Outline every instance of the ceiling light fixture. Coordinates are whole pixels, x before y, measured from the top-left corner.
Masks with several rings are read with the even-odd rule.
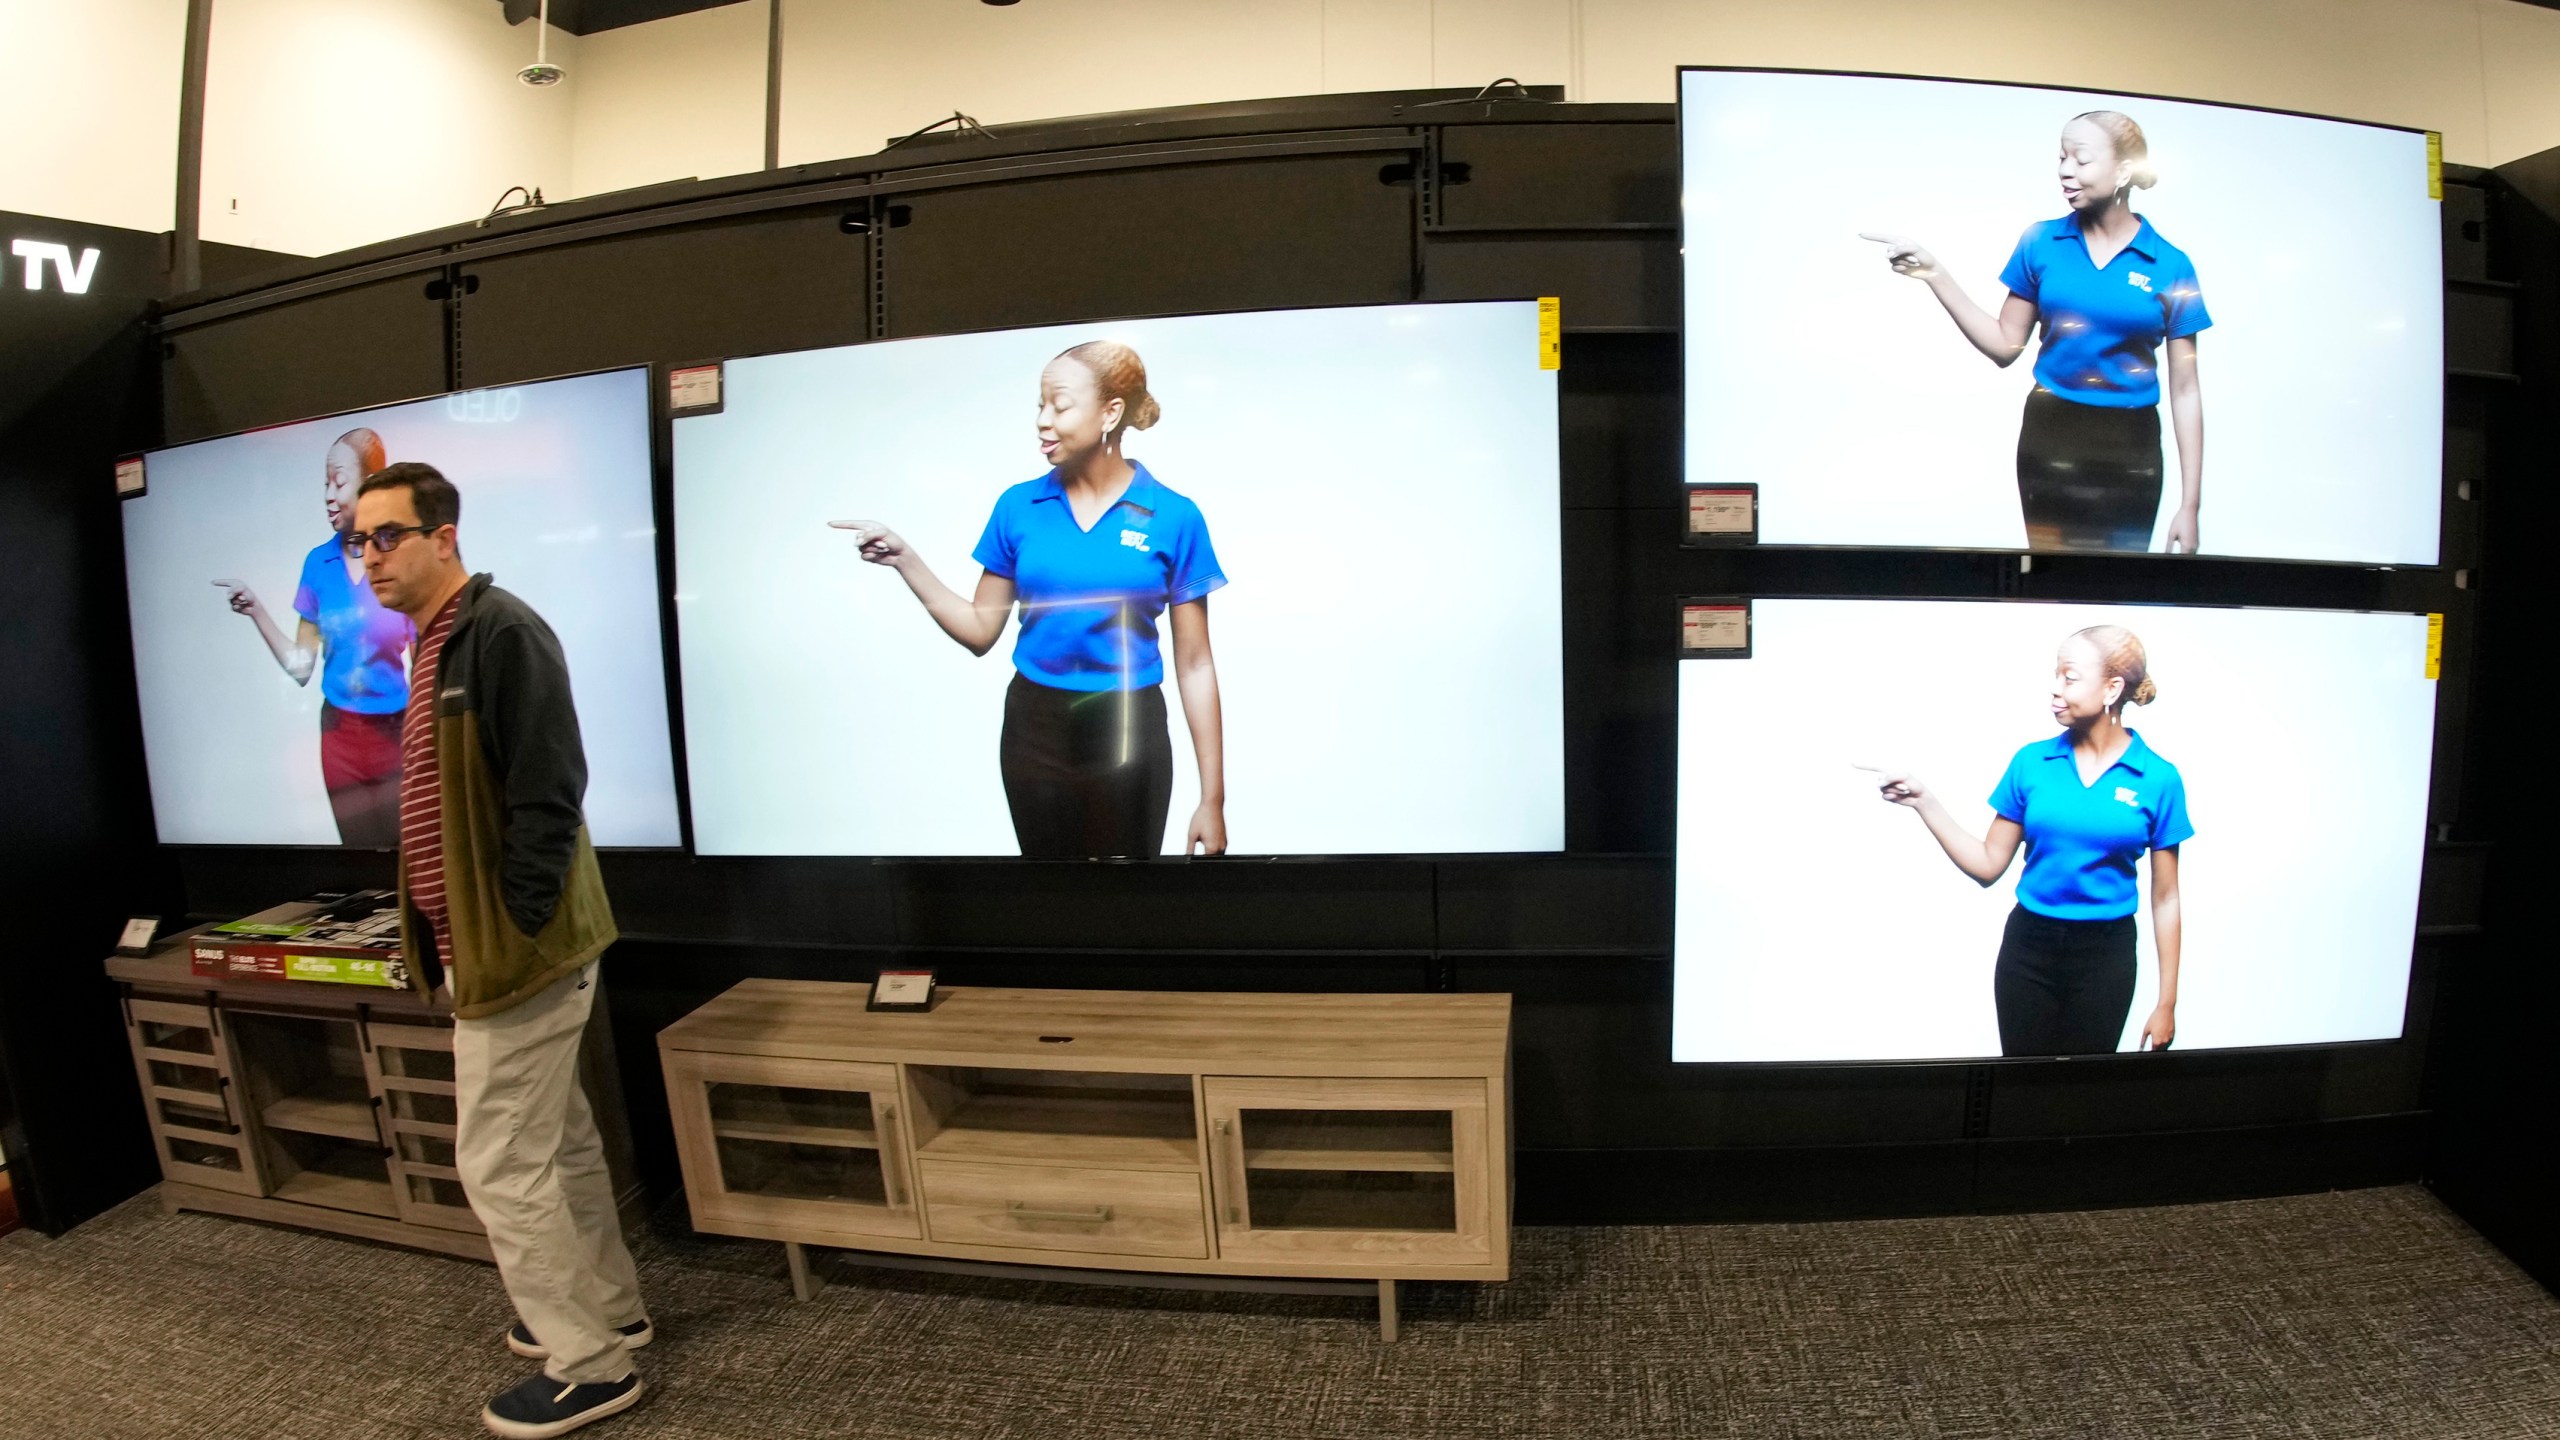
[[[537,54],[535,62],[519,70],[516,77],[524,84],[535,87],[546,87],[557,83],[565,78],[565,68],[547,62],[547,40],[549,0],[541,0],[537,20]]]

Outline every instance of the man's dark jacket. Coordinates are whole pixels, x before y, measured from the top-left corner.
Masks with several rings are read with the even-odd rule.
[[[450,975],[456,1017],[469,1019],[495,1014],[531,997],[598,956],[618,936],[581,810],[587,772],[565,659],[555,633],[533,610],[482,573],[467,581],[435,677],[413,677],[412,683],[434,683],[433,726],[439,775]],[[415,956],[428,941],[425,920],[408,904],[406,864],[402,866],[403,945]]]

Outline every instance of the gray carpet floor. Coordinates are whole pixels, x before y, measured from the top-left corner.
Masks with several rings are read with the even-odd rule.
[[[2560,1434],[2560,1305],[2420,1189],[2393,1188],[2268,1201],[2090,1213],[1831,1224],[1520,1230],[1510,1284],[1406,1286],[1404,1339],[1381,1345],[1369,1306],[1351,1299],[1129,1290],[899,1273],[820,1261],[828,1286],[807,1305],[791,1299],[777,1245],[692,1236],[673,1205],[634,1244],[661,1339],[641,1356],[654,1393],[638,1410],[580,1433],[613,1440],[860,1436],[872,1440],[1188,1440],[1192,1437],[1922,1437],[1937,1440],[2144,1435],[2488,1440]],[[531,1371],[498,1343],[511,1314],[488,1267],[252,1223],[159,1213],[147,1196],[56,1240],[23,1231],[0,1239],[0,1436],[33,1440],[276,1440],[471,1436],[485,1396]]]

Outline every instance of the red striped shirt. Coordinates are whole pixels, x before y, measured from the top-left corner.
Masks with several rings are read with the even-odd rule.
[[[455,622],[461,593],[459,589],[417,639],[412,654],[407,705],[403,716],[400,800],[401,833],[400,854],[411,902],[433,925],[439,960],[450,972],[451,952],[446,933],[448,910],[442,850],[440,776],[436,753],[434,717],[442,651]]]

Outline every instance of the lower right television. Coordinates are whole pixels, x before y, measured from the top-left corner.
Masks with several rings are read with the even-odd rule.
[[[2329,1044],[2398,1038],[2404,1022],[2428,811],[2436,685],[2427,615],[2278,609],[1987,601],[1760,599],[1724,647],[1686,650],[1681,666],[1673,1059],[1685,1062],[1839,1062],[2053,1056]]]

